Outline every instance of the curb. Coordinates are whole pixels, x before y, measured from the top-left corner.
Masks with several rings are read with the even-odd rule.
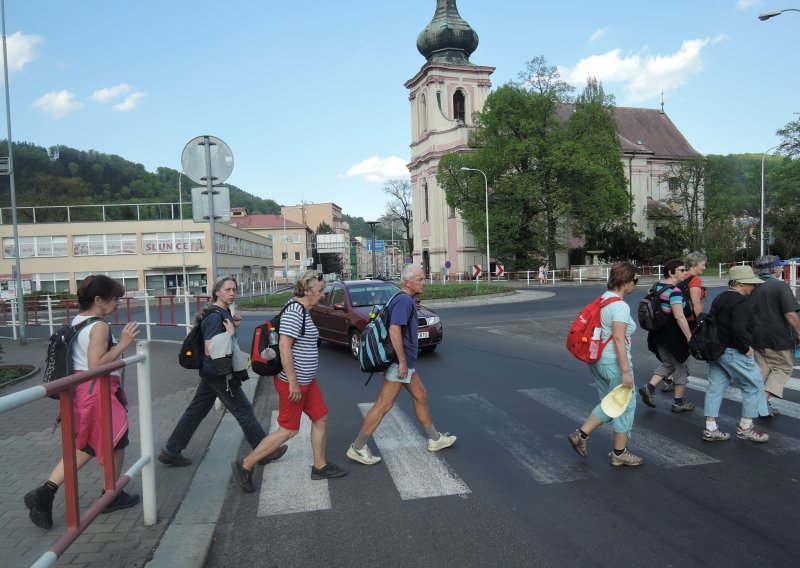
[[[0,364],[0,368],[5,367],[32,367],[31,371],[17,378],[7,382],[0,385],[0,390],[14,385],[18,383],[26,380],[36,375],[41,369],[37,366],[24,364],[15,364],[11,363],[13,364],[1,365]]]

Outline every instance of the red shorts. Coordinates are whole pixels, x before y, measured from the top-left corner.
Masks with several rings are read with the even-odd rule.
[[[288,430],[299,430],[302,412],[305,412],[309,419],[313,422],[325,417],[328,412],[322,393],[315,378],[310,384],[300,384],[301,398],[298,402],[289,401],[289,383],[280,379],[276,376],[273,380],[277,392],[279,396],[279,414],[277,419],[279,426]]]

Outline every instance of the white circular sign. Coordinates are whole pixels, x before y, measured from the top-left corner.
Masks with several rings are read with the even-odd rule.
[[[207,183],[206,147],[209,147],[211,169],[212,185],[218,185],[227,180],[233,169],[234,162],[232,152],[226,143],[220,139],[213,136],[198,136],[187,143],[182,152],[181,163],[185,174],[196,183],[206,185]]]

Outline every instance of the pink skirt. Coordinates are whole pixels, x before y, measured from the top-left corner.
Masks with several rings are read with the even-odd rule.
[[[102,428],[100,406],[100,383],[99,378],[95,381],[91,380],[83,383],[76,388],[75,401],[76,448],[80,449],[90,446],[94,451],[97,461],[102,464],[103,460]],[[120,440],[124,436],[128,429],[127,411],[116,395],[120,387],[120,378],[114,374],[111,378],[111,402],[112,444],[115,448]],[[90,395],[89,390],[94,383],[94,387]]]

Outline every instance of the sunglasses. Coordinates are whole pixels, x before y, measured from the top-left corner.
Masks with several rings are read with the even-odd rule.
[[[638,277],[633,279],[632,278],[632,283],[633,281],[634,285],[637,285],[638,284],[639,279]]]

